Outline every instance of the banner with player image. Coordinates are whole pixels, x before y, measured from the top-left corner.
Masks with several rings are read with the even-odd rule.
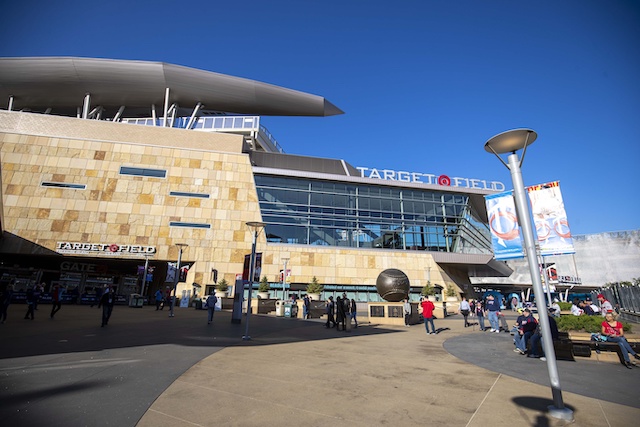
[[[492,243],[495,259],[502,260],[524,257],[524,254],[519,223],[517,218],[515,204],[512,191],[485,196],[485,200],[488,216],[488,223],[491,233],[492,239]]]
[[[558,180],[553,182],[527,187],[535,229],[540,250],[540,255],[544,256],[551,255],[574,254],[575,252]]]

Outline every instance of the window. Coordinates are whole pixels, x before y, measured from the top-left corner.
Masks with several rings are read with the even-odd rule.
[[[120,169],[120,174],[125,175],[144,176],[149,177],[166,178],[167,170],[142,168],[128,167],[122,166]]]
[[[203,198],[209,198],[210,196],[209,194],[201,193],[181,192],[175,191],[171,191],[169,194],[170,196],[181,197]]]
[[[59,188],[76,189],[82,189],[82,190],[86,189],[86,185],[82,184],[65,183],[57,182],[43,182],[42,181],[41,186],[46,187],[55,187]]]
[[[193,223],[185,222],[171,221],[169,224],[170,226],[175,227],[196,228],[202,228],[207,229],[211,228],[211,224],[201,223]]]
[[[383,186],[362,184],[357,185],[311,179],[263,175],[254,175],[263,220],[267,224],[265,232],[271,241],[315,245],[406,250],[420,250],[469,253],[491,253],[490,236],[487,224],[482,222],[471,204],[469,196],[415,189],[389,188]]]

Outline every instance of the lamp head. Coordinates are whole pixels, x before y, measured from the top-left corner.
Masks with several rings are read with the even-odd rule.
[[[526,129],[516,129],[503,132],[490,138],[485,144],[485,151],[496,154],[501,154],[515,152],[520,149],[523,149],[534,142],[537,138],[537,133],[530,129]]]
[[[246,222],[246,225],[251,228],[258,229],[256,228],[261,228],[266,226],[266,223],[262,222],[252,221],[248,222]]]

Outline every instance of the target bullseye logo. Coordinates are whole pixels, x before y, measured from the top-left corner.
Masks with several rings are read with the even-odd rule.
[[[119,250],[119,246],[115,244],[111,244],[109,247],[109,250],[112,252],[117,252]]]
[[[446,175],[440,175],[437,181],[439,185],[448,186],[452,185],[451,184],[451,179]]]

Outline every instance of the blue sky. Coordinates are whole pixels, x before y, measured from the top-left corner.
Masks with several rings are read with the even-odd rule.
[[[501,181],[511,189],[510,171],[482,148],[489,137],[509,129],[527,127],[536,130],[539,139],[528,149],[523,166],[525,186],[559,180],[573,235],[640,229],[640,24],[640,1],[579,0],[522,2],[510,0],[410,1],[347,0],[197,1],[179,3],[167,1],[141,2],[115,0],[108,2],[22,0],[3,4],[0,20],[0,56],[74,56],[161,61],[243,77],[320,95],[345,111],[345,115],[324,118],[268,117],[262,120],[288,153],[343,159],[356,166]]]

